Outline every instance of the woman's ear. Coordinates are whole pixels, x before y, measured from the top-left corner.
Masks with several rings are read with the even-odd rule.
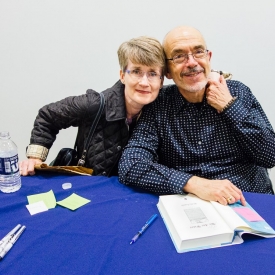
[[[164,75],[161,80],[160,89],[163,87],[164,79]]]
[[[125,74],[121,69],[120,71],[120,80],[124,85],[125,83],[125,79],[124,81]]]

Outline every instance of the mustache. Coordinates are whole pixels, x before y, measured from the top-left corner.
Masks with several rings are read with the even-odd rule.
[[[188,70],[184,71],[183,70],[180,74],[181,77],[192,74],[193,73],[200,73],[206,71],[202,68],[189,68]]]

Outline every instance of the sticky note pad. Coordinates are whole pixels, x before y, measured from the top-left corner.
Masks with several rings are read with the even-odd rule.
[[[38,201],[40,202],[31,203],[33,204],[26,205],[26,207],[31,215],[32,215],[46,211],[48,211],[48,209],[44,202],[45,201]]]
[[[61,201],[58,201],[57,204],[58,204],[69,209],[74,210],[90,202],[91,201],[78,195],[74,193],[65,199]]]
[[[245,207],[237,207],[233,208],[235,212],[236,212],[247,220],[251,222],[259,221],[263,221],[264,220],[260,215],[249,208]]]
[[[48,209],[55,208],[56,204],[56,199],[54,194],[52,190],[48,191],[50,192],[41,193],[33,195],[27,196],[27,197],[29,204],[35,203],[41,201],[43,201],[47,207]]]

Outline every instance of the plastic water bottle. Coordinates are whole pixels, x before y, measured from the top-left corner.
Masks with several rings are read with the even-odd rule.
[[[16,145],[10,138],[9,132],[5,132],[4,131],[0,132],[0,190],[5,193],[9,193],[14,192],[20,189],[21,185],[21,179],[19,171],[18,158],[17,147]]]

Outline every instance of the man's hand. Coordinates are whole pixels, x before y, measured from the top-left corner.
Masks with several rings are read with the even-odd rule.
[[[34,175],[35,173],[34,165],[35,166],[36,164],[40,164],[43,162],[39,159],[31,158],[28,159],[23,161],[19,163],[20,175],[25,176],[30,175]]]
[[[208,82],[209,86],[206,90],[206,96],[208,104],[212,106],[214,108],[220,113],[223,109],[233,97],[230,93],[225,80],[223,76],[221,74],[219,81],[211,80],[210,78]]]
[[[209,201],[216,201],[224,205],[232,204],[239,200],[241,201],[242,205],[246,205],[245,199],[242,193],[243,192],[228,180],[210,180],[202,178],[196,176],[192,176],[189,180],[183,189],[184,192],[190,193],[194,194],[200,198]]]

